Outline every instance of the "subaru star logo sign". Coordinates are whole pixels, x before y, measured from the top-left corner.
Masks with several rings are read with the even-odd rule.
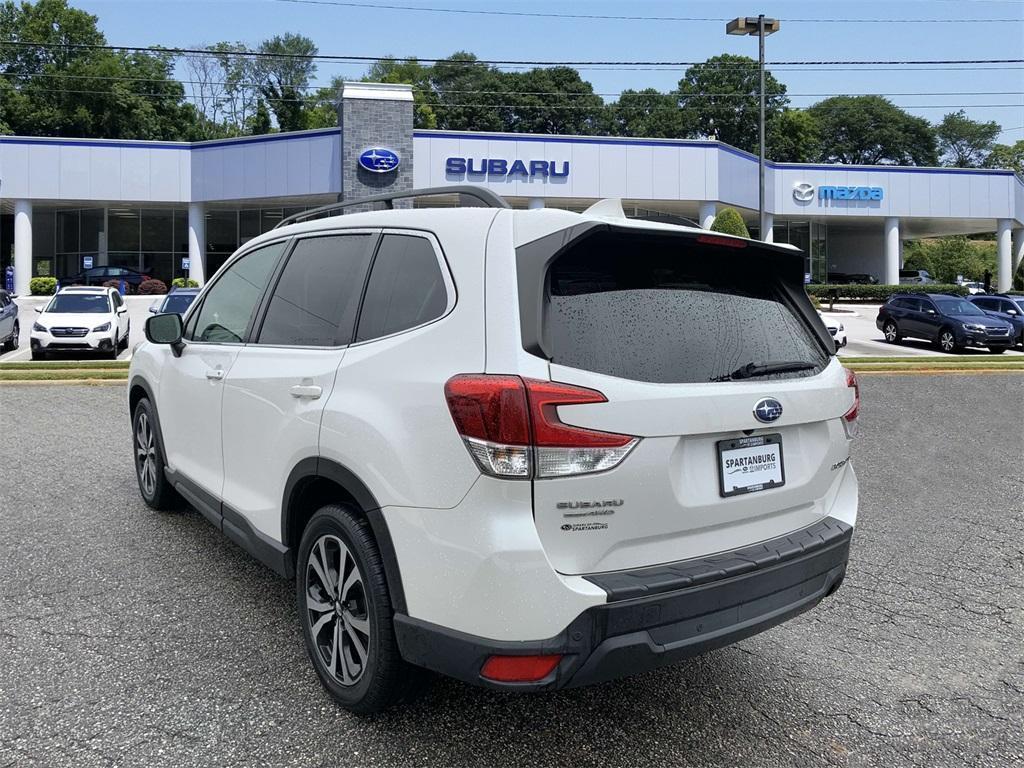
[[[793,198],[799,202],[810,202],[814,197],[814,185],[804,182],[794,184],[793,191]]]
[[[359,156],[358,161],[359,165],[366,170],[375,173],[385,173],[393,171],[400,165],[400,158],[398,154],[392,150],[381,147],[371,147],[365,149]]]
[[[781,403],[773,398],[765,398],[757,402],[753,410],[754,415],[757,420],[763,423],[768,423],[773,422],[781,416],[783,409]]]

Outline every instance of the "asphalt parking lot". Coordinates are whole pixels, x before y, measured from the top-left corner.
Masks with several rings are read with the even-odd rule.
[[[785,625],[685,664],[599,687],[531,697],[498,694],[440,679],[416,704],[371,720],[354,718],[328,701],[306,659],[289,585],[251,560],[193,511],[158,515],[141,504],[134,481],[123,387],[0,386],[0,660],[0,766],[384,765],[751,766],[1005,766],[1024,764],[1024,479],[1024,376],[864,376],[860,435],[854,454],[861,485],[861,510],[848,577],[837,595]]]

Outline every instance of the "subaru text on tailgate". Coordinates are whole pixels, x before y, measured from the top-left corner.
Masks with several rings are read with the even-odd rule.
[[[581,214],[552,209],[514,210],[487,190],[460,188],[491,207],[383,210],[308,220],[304,213],[248,243],[226,263],[185,314],[152,316],[132,362],[129,399],[139,488],[148,505],[162,510],[187,499],[228,536],[294,583],[298,612],[311,663],[329,694],[353,712],[378,712],[410,692],[424,667],[480,686],[527,691],[594,684],[684,659],[761,632],[812,607],[839,587],[845,573],[859,495],[849,453],[860,402],[856,379],[836,359],[834,344],[803,289],[804,259],[798,250],[684,227],[626,219],[612,200]],[[440,194],[423,190],[389,197]]]

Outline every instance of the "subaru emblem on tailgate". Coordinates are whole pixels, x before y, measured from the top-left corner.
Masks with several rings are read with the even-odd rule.
[[[753,414],[758,421],[765,423],[773,422],[781,416],[783,409],[781,403],[773,398],[764,398],[757,403],[753,410]]]

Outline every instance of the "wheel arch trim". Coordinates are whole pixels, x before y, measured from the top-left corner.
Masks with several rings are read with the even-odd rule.
[[[285,485],[281,509],[281,541],[290,554],[290,564],[294,572],[300,542],[290,540],[291,512],[303,482],[319,478],[329,480],[344,489],[357,503],[366,517],[377,543],[383,563],[394,610],[400,613],[406,612],[406,600],[396,553],[390,533],[380,505],[366,484],[351,470],[338,462],[322,457],[309,457],[299,461],[292,470]]]

